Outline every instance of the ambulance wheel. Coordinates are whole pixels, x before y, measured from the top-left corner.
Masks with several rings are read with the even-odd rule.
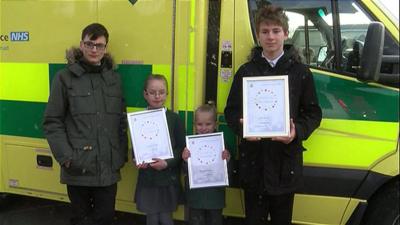
[[[0,209],[6,206],[7,204],[8,198],[9,200],[9,195],[4,193],[0,193]]]
[[[397,179],[393,182],[386,186],[375,195],[372,198],[369,202],[367,209],[365,213],[363,221],[361,224],[370,225],[400,225],[399,198],[400,200],[399,187],[399,178],[395,178]]]

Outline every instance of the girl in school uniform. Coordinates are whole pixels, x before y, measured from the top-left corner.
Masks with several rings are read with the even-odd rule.
[[[225,187],[212,187],[193,189],[189,189],[188,184],[188,177],[186,177],[186,201],[189,211],[189,225],[222,225],[223,223],[222,211],[225,206]],[[196,134],[201,134],[212,133],[216,131],[217,124],[216,122],[217,116],[215,106],[211,104],[206,104],[197,108],[195,112],[195,126]],[[185,148],[182,154],[183,161],[187,161],[190,156],[190,150]],[[228,151],[224,150],[221,155],[222,159],[229,159],[230,155]]]
[[[165,160],[155,158],[153,163],[143,163],[138,165],[139,171],[135,194],[135,200],[138,211],[142,212],[146,214],[146,225],[173,225],[172,213],[176,210],[181,198],[182,189],[180,183],[180,158],[182,151],[185,146],[185,131],[178,114],[166,109],[166,116],[174,158]],[[168,92],[168,86],[167,81],[163,75],[152,74],[146,79],[143,93],[144,97],[148,104],[148,109],[156,109],[164,107]]]

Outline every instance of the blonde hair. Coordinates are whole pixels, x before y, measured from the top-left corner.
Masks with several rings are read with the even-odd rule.
[[[196,119],[197,113],[202,112],[207,112],[212,114],[214,121],[217,121],[217,112],[214,102],[210,101],[209,102],[198,107],[195,111],[195,121]]]

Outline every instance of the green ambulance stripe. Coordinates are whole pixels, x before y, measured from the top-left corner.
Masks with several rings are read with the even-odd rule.
[[[66,64],[9,63],[8,63],[0,63],[1,80],[0,99],[0,107],[1,111],[0,124],[0,134],[41,138],[43,137],[42,126],[43,115],[49,94],[51,83],[58,71],[64,68]],[[148,106],[143,97],[143,89],[144,81],[149,74],[154,73],[165,75],[169,83],[169,88],[171,88],[171,69],[169,65],[119,65],[117,71],[121,76],[123,83],[123,88],[125,99],[128,109],[142,109]],[[188,122],[190,131],[192,129],[192,113],[189,112]],[[170,107],[170,97],[166,103],[166,107]],[[181,118],[186,118],[182,112]]]
[[[385,156],[389,152],[394,152],[397,144],[397,136],[399,132],[398,122],[399,110],[399,90],[397,89],[368,84],[359,82],[355,79],[347,79],[343,76],[326,75],[313,71],[319,102],[323,112],[323,120],[319,129],[315,131],[311,139],[304,142],[305,147],[311,150],[304,153],[304,163],[307,165],[330,165],[336,167],[356,167],[361,169],[373,164],[375,160]],[[235,150],[237,140],[234,135],[227,126],[222,114],[219,119],[219,129],[224,131],[231,141],[230,146]]]
[[[324,166],[331,165],[345,168],[349,167],[366,168],[373,164],[375,160],[385,156],[396,149],[398,129],[398,91],[391,89],[384,89],[334,77],[316,75],[315,79],[324,117],[321,126],[304,145],[310,150],[305,152],[304,161],[306,165]],[[65,65],[59,64],[53,64],[47,65],[47,72],[44,71],[45,65],[16,64],[4,63],[0,65],[1,77],[1,91],[0,108],[1,112],[0,123],[0,134],[42,138],[43,136],[41,126],[43,114],[48,96],[49,82],[57,71]],[[119,71],[122,75],[128,107],[133,109],[147,107],[142,97],[143,81],[148,73],[153,72],[151,65],[120,65]],[[227,149],[235,151],[236,142],[234,134],[227,127],[222,115],[219,115],[219,130],[224,132],[227,139]],[[193,131],[193,112],[180,110],[179,114],[184,121],[189,121],[185,124],[189,134]],[[162,71],[169,69],[165,67],[156,69]],[[350,93],[336,91],[335,89],[345,90]],[[366,106],[370,111],[362,111]],[[48,78],[44,81],[44,73]],[[319,148],[324,145],[323,151]],[[337,89],[338,85],[343,87]]]
[[[48,64],[28,63],[0,63],[0,100],[13,100],[18,101],[41,102],[47,102],[48,97],[49,93],[48,82],[48,77],[49,73],[48,68]]]
[[[142,96],[143,96],[143,87],[144,81],[148,75],[152,73],[152,65],[119,65],[117,71],[121,76],[123,84],[123,90],[125,98],[126,104],[129,107],[138,107],[145,108],[147,105],[145,101]],[[48,64],[48,74],[50,82],[45,82],[50,86],[53,78],[59,70],[65,67],[65,64]]]
[[[340,77],[325,75],[315,72],[314,73],[314,80],[320,105],[323,111],[323,117],[326,118],[336,119],[357,120],[374,121],[399,122],[399,90],[397,89],[381,87],[368,84],[352,79],[344,79]]]
[[[160,74],[165,76],[167,80],[169,85],[169,90],[171,87],[171,69],[169,65],[118,65],[117,71],[121,76],[123,84],[123,90],[125,98],[126,103],[128,107],[143,108],[147,107],[147,104],[143,98],[143,94],[144,82],[146,78],[149,74]],[[61,69],[65,67],[65,64],[49,64],[49,72],[50,80],[49,85],[51,85],[51,82],[57,72]],[[170,109],[172,99],[168,98],[165,104]]]
[[[43,113],[46,107],[46,103],[36,102],[18,101],[0,100],[0,108],[1,112],[0,121],[0,134],[4,135],[8,135],[23,136],[37,138],[43,138],[42,125],[43,117]]]

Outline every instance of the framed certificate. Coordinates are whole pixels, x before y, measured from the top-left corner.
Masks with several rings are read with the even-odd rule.
[[[213,133],[207,134],[186,136],[186,143],[191,155],[188,159],[188,163],[189,183],[190,189],[206,187],[221,186],[225,186],[229,185],[227,167],[227,161],[222,159],[222,153],[225,148],[224,143],[223,132]]]
[[[289,98],[288,75],[282,75],[280,76],[247,77],[243,78],[243,137],[266,137],[289,136],[290,132],[289,103]]]
[[[161,107],[160,109],[143,111],[130,113],[127,114],[133,148],[133,153],[136,160],[136,164],[140,164],[144,162],[149,163],[153,162],[152,158],[168,159],[173,157],[173,151],[171,145],[169,132],[167,123],[165,109]]]

